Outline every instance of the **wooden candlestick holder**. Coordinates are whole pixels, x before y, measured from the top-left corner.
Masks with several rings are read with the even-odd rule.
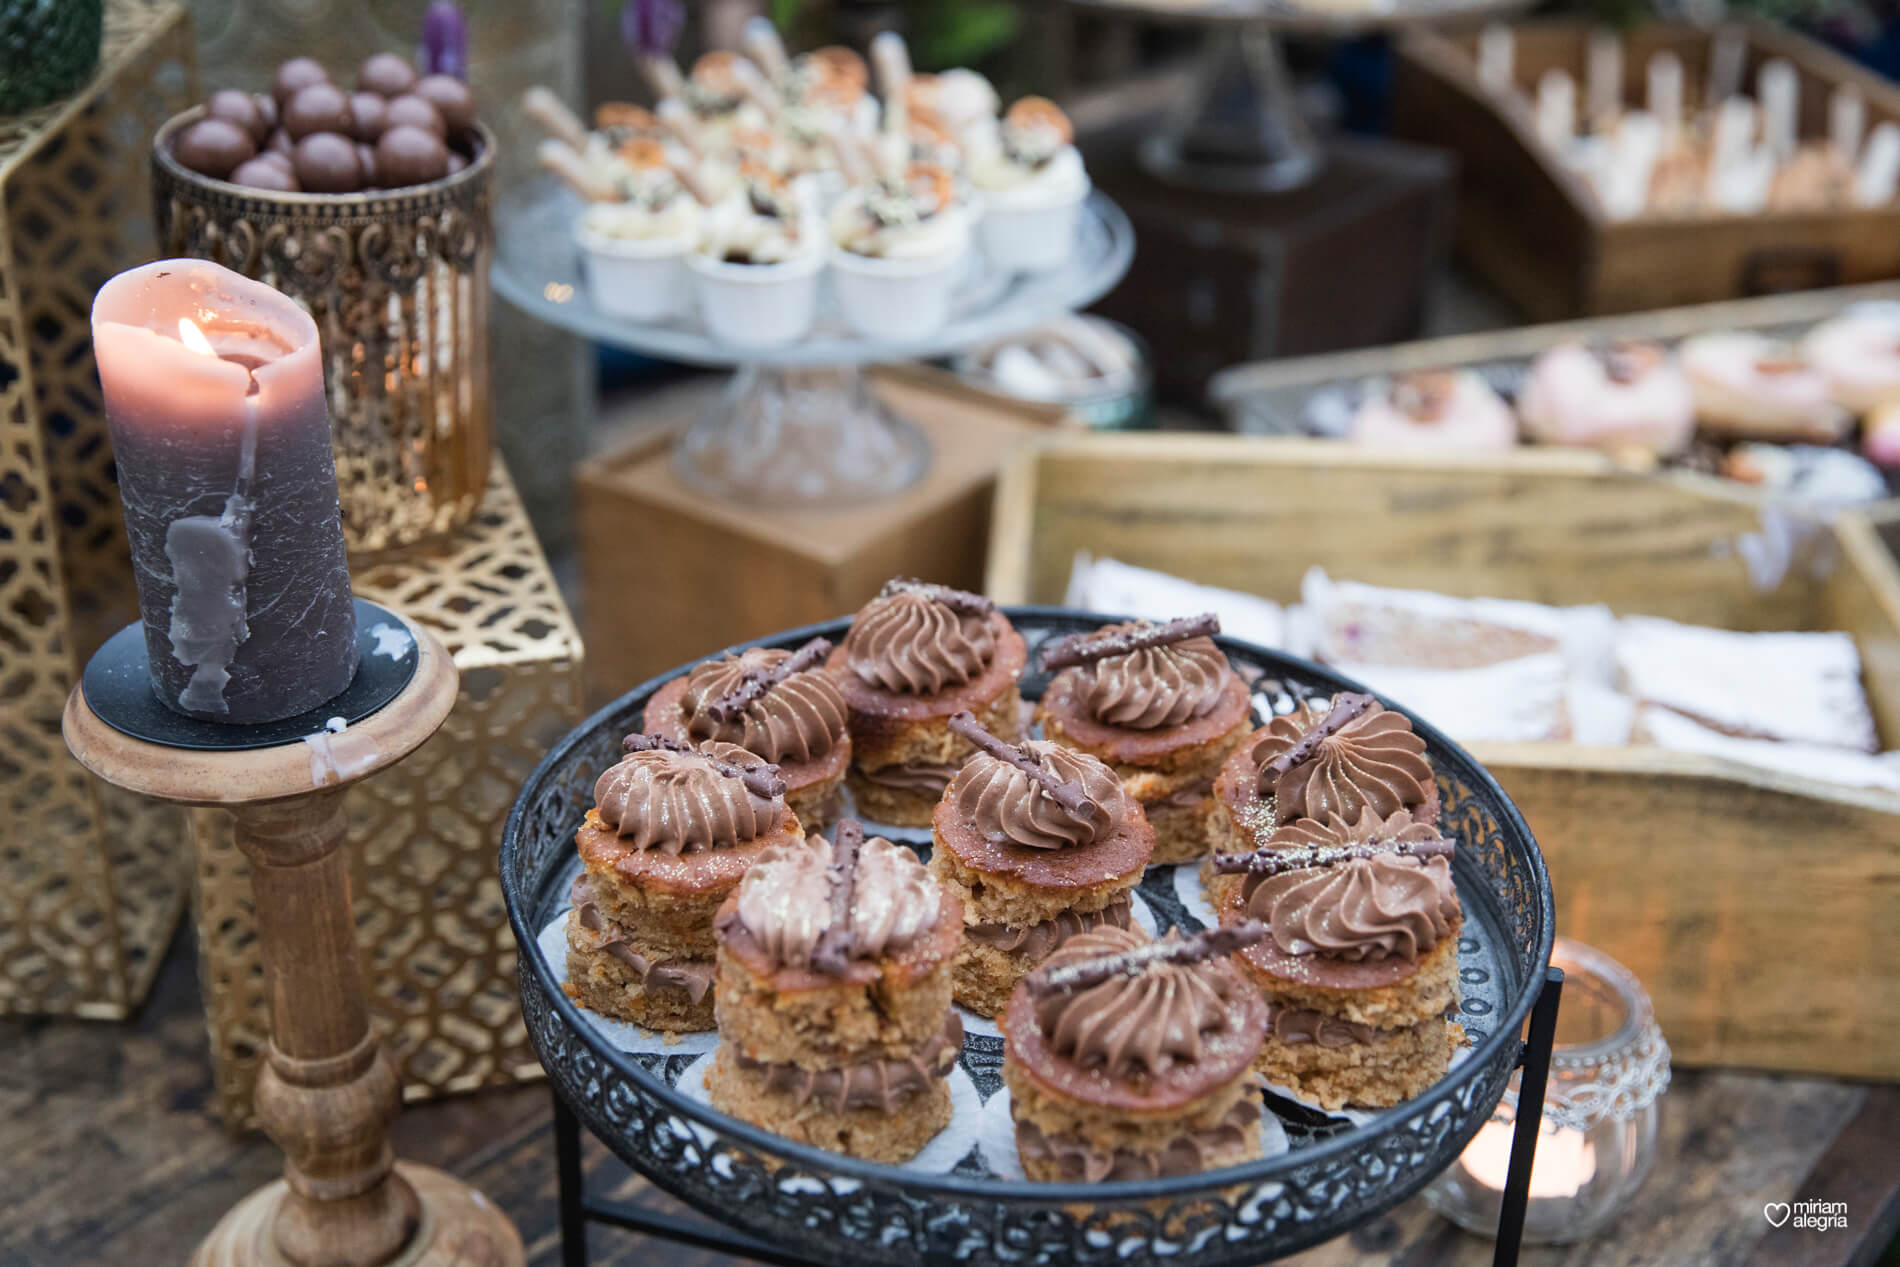
[[[525,1259],[518,1234],[501,1211],[454,1177],[428,1167],[395,1161],[387,1134],[402,1105],[398,1071],[372,1033],[358,961],[346,839],[345,789],[409,756],[444,723],[457,697],[458,671],[438,639],[421,628],[390,613],[414,637],[414,675],[385,703],[334,735],[313,724],[322,739],[246,747],[234,732],[227,747],[192,747],[135,738],[94,712],[82,684],[68,698],[62,722],[67,745],[82,764],[110,783],[150,798],[190,806],[223,808],[233,814],[237,843],[253,864],[257,926],[271,1007],[269,1058],[256,1090],[257,1117],[286,1154],[285,1177],[248,1196],[228,1212],[191,1259],[196,1267],[521,1267]]]

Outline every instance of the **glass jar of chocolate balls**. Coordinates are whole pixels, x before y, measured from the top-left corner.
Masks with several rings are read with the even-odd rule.
[[[162,126],[154,140],[153,177],[161,254],[212,259],[288,294],[310,311],[318,327],[330,401],[345,537],[353,554],[393,549],[455,530],[475,512],[486,486],[492,460],[487,317],[494,159],[492,135],[476,118],[475,102],[462,80],[419,72],[400,56],[380,54],[365,59],[344,85],[313,59],[295,58],[278,66],[267,94],[225,88]]]
[[[212,93],[203,106],[203,116],[177,133],[171,151],[183,166],[206,177],[279,193],[341,194],[393,189],[427,183],[464,169],[475,155],[475,101],[464,82],[442,74],[421,75],[401,56],[385,53],[368,57],[357,70],[354,90],[336,84],[322,65],[311,58],[291,59],[277,68],[269,94],[226,89]]]

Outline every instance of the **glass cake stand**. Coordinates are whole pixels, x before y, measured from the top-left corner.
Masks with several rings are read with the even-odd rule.
[[[791,345],[752,348],[715,339],[692,316],[674,324],[640,324],[602,312],[591,300],[572,230],[583,203],[557,182],[544,178],[498,200],[495,212],[497,242],[491,280],[497,293],[535,316],[586,338],[669,360],[737,370],[723,399],[689,425],[674,451],[676,466],[689,483],[715,497],[781,506],[827,507],[889,496],[916,481],[930,465],[929,445],[920,429],[888,408],[866,386],[862,366],[908,359],[937,357],[1025,330],[1092,303],[1122,278],[1133,256],[1134,235],[1124,215],[1107,197],[1093,193],[1084,205],[1072,254],[1061,267],[1044,273],[1003,274],[989,267],[974,246],[969,270],[954,294],[950,322],[934,336],[915,340],[870,340],[848,332],[826,299],[812,335]]]
[[[1327,1240],[1392,1208],[1449,1166],[1495,1109],[1521,1065],[1520,1119],[1534,1124],[1516,1139],[1494,1262],[1515,1262],[1548,1069],[1562,974],[1550,971],[1554,918],[1548,872],[1524,819],[1483,767],[1436,729],[1412,716],[1438,777],[1443,831],[1457,843],[1452,869],[1465,913],[1458,946],[1461,1022],[1472,1046],[1436,1084],[1395,1108],[1369,1113],[1329,1113],[1270,1092],[1263,1098],[1280,1151],[1225,1170],[1144,1181],[1032,1184],[1002,1171],[986,1137],[931,1170],[869,1162],[799,1144],[714,1110],[693,1088],[693,1068],[710,1059],[710,1036],[633,1040],[565,995],[561,920],[579,864],[573,841],[599,773],[621,757],[621,737],[639,727],[649,697],[691,663],[638,686],[564,736],[528,779],[504,829],[499,865],[505,901],[521,950],[519,978],[526,1027],[554,1090],[565,1263],[586,1264],[586,1222],[596,1221],[778,1264],[1011,1264],[1209,1267],[1257,1263]],[[1238,670],[1255,675],[1255,714],[1361,687],[1315,665],[1235,639],[1217,638]],[[586,1194],[578,1160],[581,1124],[652,1182],[716,1220],[716,1226]],[[1152,866],[1134,895],[1156,930],[1202,927],[1190,866]],[[1002,1101],[1000,1036],[970,1027],[953,1081],[983,1116]],[[1047,639],[1097,628],[1114,617],[1048,606],[1005,609],[1032,652]],[[841,642],[849,621],[839,620],[770,636],[750,645],[794,647],[817,635]],[[929,852],[931,833],[868,823],[867,829]],[[1033,670],[1020,681],[1024,699],[1039,699],[1050,675]]]
[[[1201,25],[1202,45],[1190,92],[1179,102],[1167,126],[1142,140],[1137,157],[1148,175],[1173,186],[1222,193],[1274,193],[1296,188],[1314,177],[1325,156],[1302,115],[1279,44],[1282,34],[1318,39],[1340,39],[1439,21],[1471,21],[1530,8],[1531,0],[1207,0],[1070,0],[1077,7],[1171,23]]]

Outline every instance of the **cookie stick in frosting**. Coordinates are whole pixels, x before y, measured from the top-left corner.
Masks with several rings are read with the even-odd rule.
[[[581,121],[554,92],[544,86],[537,85],[527,89],[522,98],[522,109],[552,136],[576,151],[583,151],[588,145],[588,130]]]
[[[769,18],[759,15],[748,20],[742,29],[741,42],[744,51],[769,82],[775,86],[783,84],[790,74],[790,62],[778,30]]]
[[[870,45],[871,61],[876,71],[883,105],[883,137],[879,149],[884,178],[894,183],[900,180],[910,152],[907,98],[912,75],[907,45],[899,33],[887,30],[875,36]]]

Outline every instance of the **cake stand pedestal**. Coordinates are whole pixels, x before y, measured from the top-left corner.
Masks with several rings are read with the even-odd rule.
[[[1003,273],[989,267],[973,242],[969,270],[953,291],[949,321],[930,336],[905,340],[870,338],[851,332],[828,302],[807,337],[779,346],[744,346],[717,339],[692,316],[669,323],[639,323],[604,312],[593,301],[573,237],[573,226],[583,209],[577,198],[552,180],[541,180],[500,199],[496,208],[497,244],[491,284],[506,300],[552,324],[595,340],[666,360],[735,370],[726,396],[683,430],[673,456],[677,472],[697,491],[722,503],[787,510],[838,509],[890,497],[913,485],[931,465],[930,445],[922,430],[881,403],[865,383],[862,367],[941,356],[1022,331],[1091,304],[1124,277],[1134,254],[1133,232],[1119,208],[1098,192],[1080,207],[1072,251],[1059,266],[1037,273]]]
[[[1079,7],[1140,17],[1153,22],[1193,23],[1202,27],[1202,47],[1188,92],[1164,128],[1144,138],[1137,153],[1142,167],[1152,178],[1174,187],[1218,193],[1257,194],[1282,192],[1306,185],[1325,164],[1325,151],[1302,116],[1280,45],[1281,36],[1340,39],[1435,21],[1468,21],[1527,8],[1531,0],[1372,0],[1362,3],[1285,0],[1202,0],[1198,3],[1159,3],[1154,0],[1070,0]]]
[[[285,1177],[253,1193],[230,1210],[192,1256],[193,1267],[516,1267],[525,1261],[519,1236],[502,1212],[460,1181],[430,1167],[395,1162],[387,1134],[402,1106],[398,1071],[372,1032],[358,960],[347,850],[346,789],[407,757],[441,726],[456,700],[459,674],[435,636],[386,610],[358,600],[359,635],[367,640],[363,666],[347,692],[303,717],[261,726],[220,726],[173,715],[151,692],[141,628],[132,625],[101,647],[65,706],[62,733],[78,762],[112,784],[154,800],[230,811],[238,845],[251,861],[261,955],[272,1009],[268,1061],[255,1090],[258,1118],[286,1154]]]

